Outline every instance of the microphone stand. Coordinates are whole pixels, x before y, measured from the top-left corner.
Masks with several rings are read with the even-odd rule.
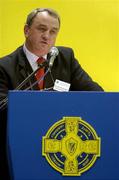
[[[40,84],[40,83],[48,73],[50,70],[50,68],[48,68],[44,75],[39,79],[36,81],[31,85],[24,90],[28,90],[33,87],[38,83]]]
[[[48,66],[48,62],[46,61],[45,61],[37,66],[40,66],[28,76],[19,86],[14,89],[15,90],[20,90],[29,80],[31,78],[36,74],[38,70],[44,67],[47,67]],[[30,88],[29,87],[29,89],[30,89]]]
[[[30,88],[34,86],[39,82],[40,83],[42,79],[46,76],[49,71],[51,75],[51,68],[53,65],[55,59],[59,52],[58,51],[56,47],[55,49],[52,50],[56,50],[53,52],[55,53],[51,55],[49,63],[49,65],[47,61],[42,62],[44,63],[39,64],[39,65],[38,69],[32,72],[21,84],[17,86],[14,90],[19,90],[28,82],[30,78],[34,76],[39,69],[44,67],[48,67],[48,69],[42,78],[41,78],[35,82],[27,88],[24,90],[29,90]],[[0,103],[0,110],[5,108],[7,104],[8,100],[8,99],[6,96]],[[51,77],[54,83],[54,81],[52,75]]]
[[[14,90],[20,90],[29,80],[31,78],[36,74],[38,70],[44,67],[48,67],[48,63],[49,62],[45,61],[37,66],[40,66],[28,76],[21,84],[17,86]],[[0,110],[4,110],[5,106],[6,107],[8,100],[8,99],[6,96],[0,103]],[[39,80],[38,80],[30,86],[29,87],[24,90],[26,90],[30,89],[32,87],[44,78],[49,71],[50,70],[47,70],[43,77]]]

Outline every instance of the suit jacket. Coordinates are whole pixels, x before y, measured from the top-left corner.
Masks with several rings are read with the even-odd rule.
[[[58,47],[59,53],[55,60],[51,71],[52,75],[52,77],[50,73],[47,74],[45,78],[45,88],[48,88],[53,86],[53,82],[52,78],[53,77],[54,81],[57,79],[67,82],[71,84],[71,86],[70,90],[73,91],[102,91],[103,89],[95,82],[89,76],[82,68],[81,66],[75,58],[74,55],[72,48]],[[32,69],[23,51],[23,47],[21,46],[15,51],[11,54],[0,59],[0,99],[1,99],[7,95],[8,91],[8,90],[12,90],[16,88],[32,71]],[[35,80],[36,82],[35,76],[29,80],[32,84]],[[25,86],[21,89],[25,89],[29,86],[29,82],[25,84]],[[32,89],[35,90],[39,88],[36,86]]]

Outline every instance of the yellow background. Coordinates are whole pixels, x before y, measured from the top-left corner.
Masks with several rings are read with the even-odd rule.
[[[58,11],[61,17],[61,29],[57,39],[56,45],[60,45],[72,47],[74,49],[75,55],[84,69],[89,73],[92,78],[96,81],[107,91],[119,91],[119,0],[0,0],[0,57],[1,57],[10,53],[18,47],[23,44],[24,40],[23,28],[26,18],[27,14],[33,9],[40,7],[50,7]]]

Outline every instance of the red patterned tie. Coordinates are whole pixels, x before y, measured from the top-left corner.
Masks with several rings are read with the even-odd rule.
[[[36,74],[36,79],[39,80],[43,77],[44,73],[44,67],[40,69],[39,69],[37,73]],[[39,88],[42,89],[43,89],[44,85],[44,80],[41,80],[38,84]],[[37,61],[38,65],[44,62],[45,61],[43,57],[40,57],[40,59],[39,57]]]

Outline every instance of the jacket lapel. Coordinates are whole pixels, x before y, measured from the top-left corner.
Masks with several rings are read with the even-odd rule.
[[[21,48],[18,55],[18,62],[19,76],[19,81],[20,83],[24,81],[33,71],[25,55],[23,51],[23,48]],[[22,89],[26,89],[28,87],[36,81],[35,76],[34,76],[30,78],[28,82],[27,81],[25,85],[24,85]],[[37,90],[39,89],[37,83],[33,88],[29,88],[33,90]]]

